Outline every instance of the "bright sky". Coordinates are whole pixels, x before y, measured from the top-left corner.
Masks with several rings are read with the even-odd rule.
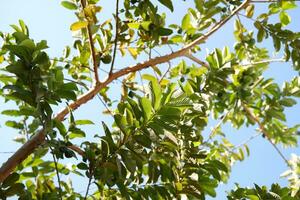
[[[29,28],[31,37],[37,41],[46,39],[50,48],[48,51],[51,57],[60,56],[66,44],[67,45],[72,45],[73,38],[69,29],[70,24],[76,21],[73,12],[63,8],[58,0],[12,0],[1,2],[0,11],[0,31],[11,31],[10,24],[17,24],[19,19],[23,19]],[[243,186],[251,186],[255,183],[262,185],[269,185],[274,182],[286,185],[287,183],[285,179],[278,176],[287,169],[284,163],[275,150],[268,142],[260,137],[258,137],[249,143],[250,151],[250,157],[241,163],[237,163],[233,168],[232,174],[228,184],[219,186],[216,199],[225,199],[226,195],[225,191],[233,188],[236,182]],[[232,20],[208,40],[208,44],[203,49],[207,48],[211,50],[216,47],[222,48],[225,44],[232,48],[234,43],[232,34],[233,20]],[[100,121],[107,120],[107,116],[101,116],[101,104],[97,101],[93,101],[90,105],[85,105],[76,112],[81,119],[93,116],[94,122],[99,122],[97,126],[92,127],[87,130],[93,133],[101,133]],[[4,116],[0,116],[0,152],[15,151],[17,145],[11,141],[15,134],[15,130],[8,128],[4,125],[5,121]],[[283,81],[291,79],[296,74],[290,70],[289,64],[276,63],[271,65],[270,69],[265,75],[269,77],[275,77],[275,80],[281,84]],[[245,128],[237,131],[226,125],[224,131],[234,144],[238,144],[255,134],[255,127]],[[192,5],[192,0],[185,2],[174,0],[175,13],[169,22],[172,23],[180,23],[181,18],[187,6]],[[103,12],[100,16],[100,20],[105,20],[111,16],[111,12],[114,8],[110,0],[101,0],[100,3],[103,8]],[[287,117],[291,126],[299,121],[299,116],[300,106],[287,110]],[[299,9],[291,12],[293,23],[288,27],[300,32],[299,22],[300,14]],[[283,150],[284,154],[289,158],[291,153],[300,154],[300,148],[296,149]],[[8,158],[10,154],[0,153],[0,164]],[[73,184],[79,190],[84,190],[86,186],[82,187],[78,185],[77,179],[74,179]],[[9,105],[1,102],[1,110],[7,109]],[[197,54],[201,59],[206,53],[206,51]],[[268,48],[272,48],[272,44],[268,42]],[[125,65],[132,63],[129,59]],[[170,14],[168,11],[162,8],[162,10]],[[261,3],[256,6],[263,6]]]

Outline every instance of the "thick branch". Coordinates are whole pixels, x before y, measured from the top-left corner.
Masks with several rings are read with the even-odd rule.
[[[57,114],[55,118],[60,121],[64,120],[65,116],[69,113],[69,109],[74,110],[94,98],[99,91],[110,83],[118,78],[127,74],[147,68],[150,66],[161,64],[169,61],[173,59],[178,57],[185,56],[192,48],[201,43],[205,41],[214,33],[218,30],[227,22],[238,12],[246,6],[251,0],[245,0],[242,4],[233,11],[231,15],[222,20],[211,28],[209,31],[192,42],[181,49],[173,53],[151,59],[145,62],[139,63],[133,66],[130,66],[111,74],[107,79],[107,80],[102,83],[101,84],[98,80],[97,68],[94,55],[95,55],[91,33],[88,27],[88,29],[90,42],[94,65],[95,81],[94,87],[89,90],[88,92],[81,96],[74,102]],[[6,178],[16,167],[19,164],[29,156],[40,145],[45,141],[45,134],[44,130],[41,130],[16,151],[18,152],[13,155],[4,163],[0,169],[0,183],[4,181]],[[85,7],[85,1],[81,0],[81,1]]]

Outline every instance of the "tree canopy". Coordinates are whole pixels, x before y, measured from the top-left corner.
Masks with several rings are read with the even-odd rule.
[[[269,0],[200,0],[188,1],[162,0],[116,0],[111,2],[115,10],[109,19],[98,17],[108,9],[98,0],[69,0],[60,2],[62,6],[76,15],[77,21],[68,25],[75,41],[66,48],[61,56],[53,58],[47,54],[47,40],[35,41],[29,33],[29,29],[23,20],[12,26],[12,32],[0,32],[1,41],[0,58],[0,97],[11,106],[0,113],[8,118],[4,124],[19,133],[15,140],[19,147],[0,168],[0,200],[15,197],[22,200],[43,199],[204,199],[208,196],[215,197],[217,185],[228,182],[233,164],[243,161],[251,151],[247,144],[253,137],[239,145],[233,145],[222,128],[222,124],[229,124],[237,130],[243,127],[256,128],[259,136],[272,146],[286,165],[287,171],[282,174],[289,182],[288,187],[274,183],[270,187],[253,184],[253,188],[245,188],[238,185],[228,193],[227,199],[271,199],[300,200],[300,155],[293,154],[289,160],[278,146],[294,147],[299,144],[299,124],[290,125],[286,116],[286,108],[293,107],[300,101],[300,77],[296,76],[282,85],[264,75],[272,62],[287,62],[296,73],[300,72],[300,33],[289,29],[291,9],[298,9],[296,1],[288,0],[273,1]],[[217,47],[203,56],[203,46],[215,32],[221,31],[230,20],[234,21],[233,34],[236,42],[229,47]],[[80,107],[98,98],[105,110],[98,120],[93,117],[82,119],[78,117],[78,112],[90,112]],[[170,13],[176,14],[176,5],[188,4],[189,8],[177,24],[168,24]],[[87,180],[82,192],[74,189],[74,176],[81,176]],[[217,122],[208,135],[203,132],[211,127],[212,121]],[[273,46],[268,48],[270,41]],[[90,126],[94,127],[91,133]]]

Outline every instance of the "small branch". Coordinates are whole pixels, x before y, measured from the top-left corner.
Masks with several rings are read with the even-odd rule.
[[[224,122],[226,119],[230,111],[229,111],[226,113],[222,116],[221,116],[220,120],[214,127],[208,137],[208,139],[203,143],[208,143],[212,138],[213,136],[220,127]]]
[[[118,37],[119,31],[118,33],[119,27],[119,0],[116,0],[116,11],[115,9],[116,22],[115,29],[116,27],[115,34],[114,47],[112,61],[109,73],[110,76],[112,74],[115,62],[116,54],[117,47]]]
[[[3,151],[5,152],[0,152],[0,154],[12,154],[16,152],[14,151]]]
[[[168,61],[168,67],[164,74],[162,75],[159,81],[160,84],[162,81],[167,75],[171,69],[171,63],[172,62]]]
[[[232,150],[233,151],[244,145],[248,143],[257,137],[261,135],[261,133],[257,133],[251,136],[247,139],[241,143],[235,146]]]
[[[143,93],[146,94],[146,92],[143,80],[142,75],[140,71],[138,71],[141,82],[143,90]]]
[[[94,75],[95,83],[99,83],[100,81],[99,82],[98,69],[98,64],[97,62],[95,49],[93,39],[92,33],[90,25],[88,25],[87,28],[88,38],[90,46],[91,53],[93,64]],[[85,0],[81,0],[81,5],[84,13],[84,10],[86,6],[86,2]]]
[[[92,176],[93,175],[89,174],[90,175],[87,187],[85,195],[84,200],[86,200],[89,192],[92,178]]]
[[[56,174],[58,183],[59,189],[60,200],[62,200],[63,195],[62,194],[62,190],[60,177],[58,168],[57,163],[58,162],[56,158],[52,147],[50,145],[49,148],[50,148],[54,163],[55,167]],[[45,139],[49,140],[48,137]]]
[[[288,160],[283,154],[272,140],[271,137],[258,117],[256,117],[254,113],[244,104],[242,104],[242,106],[250,120],[258,124],[260,131],[265,137],[269,142],[275,149],[277,152],[287,165],[289,167],[291,167],[288,161]]]
[[[65,81],[68,81],[82,86],[86,89],[88,90],[89,89],[87,85],[84,83],[79,81],[71,80],[73,79],[64,78]]]
[[[208,69],[209,69],[209,67],[207,63],[203,61],[202,61],[194,56],[190,53],[188,53],[184,56],[190,59],[200,65]]]
[[[267,64],[275,62],[286,62],[285,59],[281,58],[274,58],[276,59],[272,59],[264,60],[256,62],[243,64],[240,66],[251,66],[261,64]]]
[[[64,63],[72,65],[73,64],[71,60],[68,60],[64,59],[64,60],[56,58],[48,58],[51,60],[55,62]],[[91,71],[94,72],[93,69],[89,68],[91,67],[80,65],[81,68],[86,68]]]

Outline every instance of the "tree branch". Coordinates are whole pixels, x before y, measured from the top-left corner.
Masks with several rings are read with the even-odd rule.
[[[116,11],[115,9],[116,22],[115,29],[116,27],[115,34],[114,47],[112,61],[109,73],[109,75],[111,75],[113,71],[116,55],[117,45],[118,40],[118,36],[119,32],[118,33],[119,27],[119,0],[116,0]]]
[[[162,56],[151,59],[145,62],[139,63],[133,66],[130,66],[111,74],[104,82],[100,83],[98,79],[97,69],[94,48],[91,33],[88,28],[90,42],[94,65],[95,81],[94,86],[86,93],[81,96],[75,101],[58,113],[55,117],[56,120],[63,121],[65,117],[69,112],[69,109],[74,110],[87,102],[95,97],[100,90],[105,87],[110,83],[120,77],[133,72],[147,68],[151,66],[164,63],[169,61],[175,58],[183,56],[188,52],[194,47],[199,44],[205,41],[214,33],[218,30],[236,14],[248,4],[251,0],[245,0],[242,4],[235,9],[230,15],[213,26],[209,31],[181,49],[175,52]],[[29,156],[40,145],[45,141],[45,130],[41,130],[36,134],[17,150],[15,154],[10,157],[2,166],[0,169],[0,183],[2,183],[6,178],[16,167],[19,164]],[[85,7],[85,1],[81,0],[81,1]]]
[[[98,65],[96,57],[96,53],[94,45],[92,33],[90,25],[88,25],[87,28],[88,38],[90,46],[91,53],[93,64],[94,78],[96,83],[100,82],[99,81],[98,70]],[[80,0],[83,11],[83,13],[86,6],[86,0]],[[86,18],[85,14],[84,15]]]
[[[280,156],[284,161],[288,167],[291,167],[288,161],[288,160],[283,154],[280,150],[272,140],[269,134],[262,123],[261,122],[259,118],[255,116],[255,115],[251,110],[251,109],[246,106],[246,105],[242,103],[242,106],[250,120],[256,123],[259,127],[260,132],[262,133],[269,142],[275,149]]]
[[[190,59],[200,65],[208,69],[209,67],[207,63],[203,61],[202,61],[194,56],[190,53],[189,53],[184,56]]]

